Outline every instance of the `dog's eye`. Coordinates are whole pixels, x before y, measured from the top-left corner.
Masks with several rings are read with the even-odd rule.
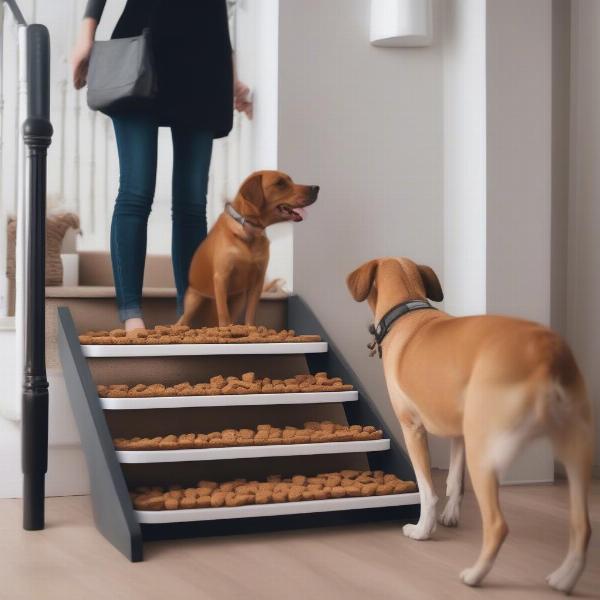
[[[281,178],[277,180],[275,184],[276,186],[281,188],[286,186],[286,181],[282,178]]]

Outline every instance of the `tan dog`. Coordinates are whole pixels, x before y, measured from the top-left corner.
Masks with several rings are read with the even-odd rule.
[[[303,220],[303,208],[315,202],[320,187],[295,184],[287,174],[279,171],[259,171],[249,176],[243,183],[233,202],[227,206],[195,253],[189,270],[189,284],[184,300],[184,313],[177,324],[188,324],[199,310],[203,309],[203,325],[227,326],[237,321],[245,311],[245,324],[254,324],[256,312],[263,286],[269,259],[269,241],[264,230],[272,224],[288,221],[299,222]]]
[[[590,533],[587,500],[592,461],[591,409],[582,377],[569,348],[559,336],[543,326],[527,321],[497,316],[479,316],[456,318],[436,309],[409,311],[394,322],[381,342],[384,373],[392,405],[402,427],[407,449],[415,471],[421,499],[421,514],[418,523],[405,525],[402,532],[409,537],[420,540],[429,538],[435,528],[437,499],[431,478],[426,432],[452,439],[451,460],[447,483],[447,502],[439,520],[445,526],[455,526],[459,518],[465,457],[483,521],[483,545],[477,563],[460,573],[462,581],[470,586],[479,584],[491,568],[508,530],[499,505],[497,478],[529,440],[547,435],[552,441],[556,456],[565,466],[569,482],[571,508],[569,549],[563,564],[546,579],[552,587],[568,593],[573,589],[584,567]],[[347,277],[348,288],[356,301],[367,300],[374,314],[374,323],[378,324],[393,307],[410,300],[443,300],[441,285],[433,270],[404,258],[385,258],[367,262]]]

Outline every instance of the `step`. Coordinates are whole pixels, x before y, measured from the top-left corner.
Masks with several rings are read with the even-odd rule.
[[[90,344],[81,346],[83,355],[90,358],[111,357],[191,356],[226,355],[258,355],[262,354],[275,355],[325,353],[329,350],[326,342],[269,342],[267,343],[246,343],[206,344],[151,344],[129,345],[110,345]]]
[[[101,406],[104,410],[126,410],[186,408],[199,407],[261,406],[266,405],[281,405],[339,403],[358,401],[358,391],[331,392],[271,393],[223,395],[189,396],[163,397],[138,397],[110,398],[106,397],[100,398]]]
[[[343,358],[334,342],[289,342],[202,344],[81,345],[77,331],[111,329],[110,318],[100,319],[90,303],[74,300],[71,307],[58,307],[56,333],[65,382],[94,484],[91,495],[97,529],[131,561],[136,562],[143,559],[143,541],[154,537],[151,524],[166,524],[169,535],[180,537],[202,533],[206,526],[193,527],[193,522],[237,523],[236,519],[283,516],[272,520],[275,528],[286,527],[304,515],[327,513],[321,523],[328,524],[332,515],[346,510],[349,522],[358,517],[358,509],[373,509],[362,513],[365,518],[413,518],[420,494],[412,493],[226,507],[152,511],[136,510],[127,488],[179,480],[186,484],[201,476],[216,480],[238,477],[263,477],[265,473],[302,472],[304,466],[312,472],[344,468],[388,471],[407,481],[415,477],[393,434],[390,439],[263,446],[210,447],[175,450],[116,450],[111,436],[135,431],[151,432],[180,429],[179,422],[188,422],[191,430],[221,429],[232,416],[230,425],[265,422],[291,422],[300,410],[308,418],[370,423],[379,429],[388,429],[377,408]],[[205,381],[215,372],[266,372],[278,362],[272,376],[283,373],[329,371],[354,387],[351,391],[340,391],[202,396],[100,398],[95,383],[102,381],[137,381],[145,379],[172,381]],[[266,313],[265,325],[275,330],[290,329],[318,334],[325,341],[329,337],[310,309],[297,296],[287,300],[275,303],[277,310]],[[152,297],[156,305],[151,322],[167,322],[164,299]],[[180,408],[180,413],[155,411],[133,414],[127,410]],[[108,299],[97,298],[94,307],[105,299],[106,314],[115,317]],[[127,362],[101,357],[133,357]],[[206,417],[194,408],[204,406],[208,407]],[[225,407],[240,407],[226,414]]]
[[[258,505],[249,505],[238,507],[207,508],[174,510],[146,511],[134,510],[138,523],[149,524],[174,523],[260,517],[315,513],[348,510],[393,507],[419,504],[419,492],[379,496],[375,496],[278,503]]]
[[[290,444],[255,446],[239,446],[218,448],[172,450],[117,450],[116,454],[119,462],[131,464],[174,462],[185,462],[219,460],[310,455],[339,454],[361,452],[385,451],[390,449],[390,439],[385,439],[374,440],[296,444]]]

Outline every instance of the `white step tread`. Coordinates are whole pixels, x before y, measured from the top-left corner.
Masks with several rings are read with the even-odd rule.
[[[266,354],[273,355],[323,353],[327,352],[328,347],[326,342],[271,342],[267,343],[242,343],[212,344],[151,344],[129,345],[103,345],[97,344],[81,345],[84,356],[93,358],[100,357],[131,357],[209,355],[262,355]]]
[[[390,449],[390,439],[298,444],[287,444],[264,446],[241,446],[218,448],[170,450],[120,450],[116,451],[118,459],[121,463],[148,463],[181,462],[254,458],[307,455],[336,454],[360,452],[383,451]]]
[[[392,495],[360,497],[266,504],[260,505],[249,505],[238,507],[230,507],[150,511],[134,511],[139,523],[146,524],[152,524],[203,521],[302,514],[361,509],[390,507],[419,504],[419,492]]]
[[[104,397],[99,399],[104,410],[127,410],[202,407],[275,405],[294,404],[311,404],[349,402],[358,400],[358,393],[355,389],[350,391],[331,392],[270,393],[252,394],[220,395],[190,396],[162,397],[150,397],[142,398],[138,397],[112,398]]]

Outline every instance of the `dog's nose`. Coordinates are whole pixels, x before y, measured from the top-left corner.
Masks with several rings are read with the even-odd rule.
[[[310,197],[313,201],[314,200],[317,198],[320,188],[320,186],[316,185],[312,185],[314,186],[310,186]]]

